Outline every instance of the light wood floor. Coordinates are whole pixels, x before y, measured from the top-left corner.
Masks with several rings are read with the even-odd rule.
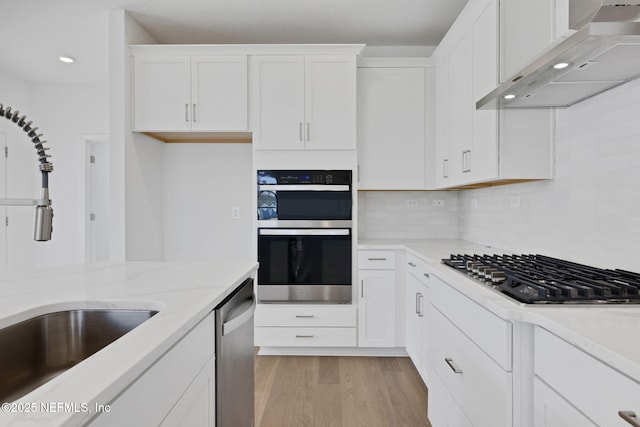
[[[427,391],[409,358],[285,356],[260,356],[256,354],[255,363],[255,399],[256,427],[318,427],[395,426],[430,427],[427,417]]]

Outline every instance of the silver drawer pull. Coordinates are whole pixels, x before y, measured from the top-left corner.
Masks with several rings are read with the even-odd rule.
[[[453,360],[452,358],[445,358],[445,361],[453,371],[454,373],[458,374],[462,374],[463,372],[462,370],[454,365]]]
[[[408,262],[408,265],[412,267],[416,267],[417,265],[411,262]]]
[[[635,427],[640,427],[640,423],[639,423],[635,412],[633,411],[619,411],[618,414],[621,418],[628,422],[631,425]]]
[[[386,258],[368,258],[369,261],[385,261],[388,259]]]
[[[426,277],[428,280],[430,277],[431,276],[427,273],[423,273],[424,277]]]
[[[314,335],[297,335],[294,337],[299,338],[314,338]]]
[[[312,318],[315,316],[313,315],[295,315],[296,318]]]

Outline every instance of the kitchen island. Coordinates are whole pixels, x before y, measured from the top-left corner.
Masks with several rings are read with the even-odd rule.
[[[441,260],[453,254],[509,254],[513,251],[457,240],[359,240],[359,251],[394,250],[406,253],[406,262],[395,267],[407,270],[407,306],[408,320],[416,310],[422,328],[417,351],[410,351],[416,344],[407,336],[407,350],[429,388],[430,420],[435,427],[459,410],[459,426],[471,420],[482,425],[482,416],[492,408],[497,416],[490,425],[537,426],[554,425],[551,420],[561,420],[561,425],[625,425],[625,421],[618,416],[618,411],[640,413],[640,342],[634,338],[640,328],[640,304],[523,304],[484,284],[443,264]],[[487,395],[495,396],[492,402],[487,401]],[[616,268],[609,264],[601,268]],[[409,319],[406,328],[412,328]],[[414,293],[420,297],[414,301]]]
[[[111,344],[15,402],[4,406],[0,412],[0,424],[4,426],[74,426],[92,423],[99,425],[109,418],[112,408],[124,407],[121,402],[128,388],[140,378],[148,375],[159,361],[176,349],[183,338],[195,331],[209,331],[213,325],[211,312],[222,300],[247,279],[255,275],[257,264],[250,262],[229,263],[203,262],[127,262],[65,266],[5,275],[0,281],[0,329],[41,314],[64,310],[105,308],[158,310],[157,314]],[[168,413],[177,402],[170,397],[167,401],[168,407],[163,408],[163,397],[152,391],[146,398],[138,396],[134,413],[153,425],[152,417],[143,414]],[[171,382],[171,375],[167,375],[159,391],[179,388]],[[212,346],[214,338],[207,333],[207,344],[192,343],[196,349]],[[200,326],[208,322],[207,329]]]

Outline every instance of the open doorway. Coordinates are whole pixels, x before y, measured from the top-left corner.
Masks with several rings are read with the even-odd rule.
[[[85,199],[84,207],[85,239],[85,262],[110,261],[109,212],[109,153],[108,140],[106,135],[83,136],[83,141],[85,149],[84,161],[85,173],[85,189],[84,193]]]

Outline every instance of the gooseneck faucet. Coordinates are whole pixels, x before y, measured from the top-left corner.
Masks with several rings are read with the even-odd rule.
[[[39,168],[42,176],[42,187],[39,199],[0,199],[0,206],[36,206],[34,236],[34,240],[39,241],[47,241],[51,239],[52,229],[53,211],[49,197],[48,180],[48,174],[53,171],[53,164],[48,160],[51,156],[45,153],[49,148],[42,145],[46,143],[46,140],[42,140],[42,134],[37,133],[38,127],[32,126],[32,121],[27,122],[25,114],[21,116],[18,110],[12,112],[12,108],[4,105],[0,103],[0,117],[4,117],[16,124],[24,130],[34,145],[40,162]]]

